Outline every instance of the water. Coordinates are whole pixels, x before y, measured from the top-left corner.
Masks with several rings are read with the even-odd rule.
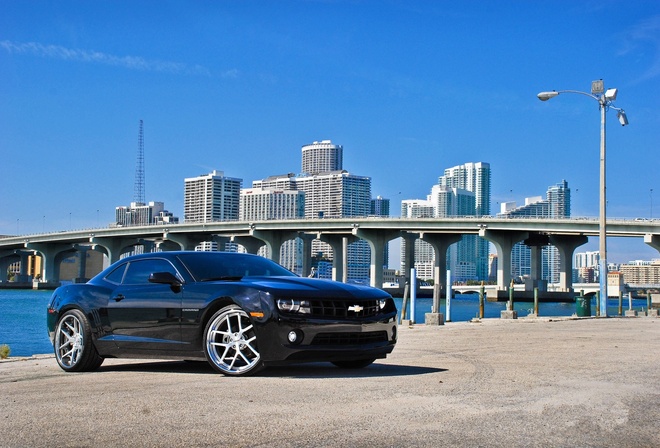
[[[13,290],[0,290],[0,345],[7,344],[11,350],[10,356],[31,356],[37,354],[51,354],[53,349],[47,334],[46,319],[46,306],[53,291]],[[451,320],[455,322],[468,321],[479,315],[478,294],[458,295],[451,300]],[[575,313],[576,307],[574,303],[540,303],[539,308],[539,316],[569,316]],[[425,314],[431,311],[432,299],[428,298],[416,298],[415,322],[424,324]],[[506,302],[491,302],[485,301],[484,318],[499,318],[501,311],[506,309]],[[520,318],[532,312],[533,302],[520,302],[513,305]],[[608,299],[608,315],[613,316],[618,315],[618,299]],[[638,311],[646,308],[647,303],[645,299],[634,299],[632,308]],[[440,312],[446,315],[445,301],[441,300]],[[592,299],[591,306],[592,315],[596,313],[595,299]],[[402,299],[396,298],[397,308],[401,311]],[[624,297],[623,309],[628,310],[628,301]]]
[[[46,307],[53,291],[21,290],[0,290],[0,345],[7,344],[11,351],[10,356],[30,356],[36,354],[53,353],[53,348],[47,333],[46,318]]]
[[[478,294],[457,294],[451,301],[451,321],[456,322],[467,321],[479,316],[479,305]],[[576,303],[550,302],[540,302],[539,307],[539,317],[553,317],[572,316],[576,311]],[[432,304],[432,298],[416,298],[415,323],[425,323],[425,313],[431,312]],[[500,318],[501,311],[506,310],[507,302],[493,302],[485,301],[484,308],[484,318]],[[533,302],[514,302],[514,310],[517,311],[518,317],[524,317],[533,312]],[[607,310],[609,316],[618,316],[618,298],[608,299]],[[645,310],[647,306],[647,299],[632,299],[633,309],[637,311]],[[445,315],[447,321],[446,308],[446,301],[441,299],[439,312]],[[596,300],[591,298],[591,314],[595,317],[596,309]],[[395,301],[400,315],[402,304],[402,299],[397,297]],[[628,309],[628,299],[623,298],[623,312]],[[407,307],[407,319],[410,315],[409,311],[410,303]]]

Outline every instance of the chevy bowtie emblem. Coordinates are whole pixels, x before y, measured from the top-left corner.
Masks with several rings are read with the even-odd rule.
[[[357,313],[358,313],[364,310],[364,309],[362,306],[358,305],[348,306],[348,311],[353,311]]]

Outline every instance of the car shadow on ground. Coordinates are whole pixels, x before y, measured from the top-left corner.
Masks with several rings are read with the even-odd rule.
[[[443,372],[448,370],[434,367],[413,366],[390,364],[380,364],[376,362],[368,367],[357,369],[338,368],[330,363],[309,363],[284,366],[274,366],[268,367],[259,372],[254,376],[273,378],[359,378],[382,377],[411,376]],[[97,371],[106,373],[115,372],[175,373],[184,374],[201,374],[222,375],[217,372],[205,361],[147,361],[143,362],[131,362],[124,364],[115,363],[101,366]]]

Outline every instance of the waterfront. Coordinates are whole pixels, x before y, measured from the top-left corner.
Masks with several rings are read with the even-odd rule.
[[[13,357],[52,353],[52,346],[48,337],[46,327],[46,305],[53,291],[15,290],[0,290],[0,345],[5,344],[9,345]],[[465,322],[479,316],[478,295],[457,295],[451,302],[451,320],[455,322]],[[575,313],[575,303],[540,303],[539,308],[539,316],[570,316]],[[428,298],[416,299],[415,323],[424,324],[425,314],[431,311],[432,299]],[[491,302],[485,301],[484,318],[499,318],[502,310],[506,309],[506,302]],[[533,303],[527,302],[518,302],[513,305],[519,317],[524,317],[532,311]],[[608,304],[608,315],[615,316],[618,312],[618,299],[609,299]],[[639,310],[646,309],[646,300],[634,299],[632,309]],[[440,312],[445,313],[446,305],[442,299]],[[396,299],[398,309],[401,309],[402,299]],[[623,306],[624,310],[628,309],[628,301],[624,299]],[[595,301],[592,299],[591,310],[595,314]]]

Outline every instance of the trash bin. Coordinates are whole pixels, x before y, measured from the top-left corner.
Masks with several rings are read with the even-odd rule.
[[[575,296],[576,310],[576,315],[579,317],[591,317],[591,298],[584,296]]]

